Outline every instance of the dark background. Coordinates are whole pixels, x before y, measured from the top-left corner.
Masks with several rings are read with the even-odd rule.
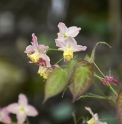
[[[71,113],[75,112],[79,124],[81,124],[83,117],[91,118],[90,114],[83,108],[86,106],[91,107],[94,113],[99,113],[101,119],[102,118],[116,118],[116,113],[115,108],[111,106],[104,100],[100,100],[92,98],[85,98],[80,100],[73,103],[71,101],[72,97],[69,91],[67,91],[62,99],[62,93],[50,99],[43,105],[42,104],[43,99],[44,95],[44,87],[45,81],[37,74],[38,66],[28,63],[29,60],[24,52],[25,48],[30,44],[32,38],[31,36],[34,32],[38,38],[38,42],[41,44],[48,45],[52,48],[56,48],[55,44],[55,40],[57,37],[58,30],[57,25],[60,22],[64,22],[68,27],[73,26],[77,26],[82,28],[82,29],[76,39],[78,43],[82,45],[87,46],[87,51],[78,53],[79,58],[82,59],[86,54],[90,55],[91,51],[96,43],[100,41],[104,41],[110,44],[112,47],[111,49],[104,45],[98,45],[96,53],[96,62],[102,71],[105,75],[109,75],[109,71],[121,84],[122,76],[121,78],[122,72],[122,42],[121,44],[122,38],[122,0],[1,0],[0,3],[0,106],[3,107],[9,104],[18,100],[18,94],[23,93],[27,95],[30,104],[34,105],[38,109],[39,113],[38,117],[33,118],[29,118],[30,124],[74,124],[73,119]],[[54,51],[47,52],[51,59],[51,64],[53,64],[59,60],[62,56],[61,52],[59,54]],[[101,82],[96,79],[94,80],[100,87],[106,95],[115,96],[107,87],[103,86]],[[100,94],[93,85],[88,92]],[[113,124],[117,123],[116,119],[112,120],[110,119],[106,121],[109,124]],[[113,86],[118,93],[121,87]],[[14,114],[13,116],[13,120],[16,121]],[[60,65],[65,63],[61,62]]]

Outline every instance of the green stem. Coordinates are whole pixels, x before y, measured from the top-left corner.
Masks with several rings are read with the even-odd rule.
[[[69,87],[68,85],[64,90],[62,96],[63,99],[64,94]]]
[[[102,81],[104,78],[101,77],[95,74],[93,75],[98,78],[98,79]]]
[[[79,100],[81,98],[89,97],[101,99],[107,99],[103,96],[101,96],[94,94],[88,94],[80,96],[77,100]],[[114,103],[116,102],[112,99],[108,97],[108,99],[114,102]]]
[[[98,84],[94,83],[95,86],[98,90],[105,98],[112,106],[115,106],[108,98],[97,85]]]
[[[59,61],[54,64],[55,65],[59,63],[59,62],[63,60],[63,59],[62,57]]]
[[[76,117],[74,113],[74,111],[72,114],[74,122],[74,124],[77,124]]]
[[[96,63],[93,62],[96,67],[98,70],[103,76],[104,78],[105,76],[96,64]]]
[[[109,88],[113,91],[116,96],[119,95],[117,93],[110,84],[108,84]]]
[[[117,120],[117,118],[105,118],[103,119],[98,119],[101,120]]]

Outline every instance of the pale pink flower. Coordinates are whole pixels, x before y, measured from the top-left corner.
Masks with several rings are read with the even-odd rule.
[[[61,22],[58,24],[59,31],[58,35],[58,39],[63,39],[61,40],[66,39],[70,36],[71,37],[76,37],[81,29],[82,28],[76,28],[78,27],[74,26],[67,28],[65,24]]]
[[[58,39],[55,40],[57,48],[58,46],[60,51],[61,50],[65,52],[63,54],[64,60],[64,61],[68,61],[73,58],[73,52],[84,51],[85,51],[87,47],[86,46],[78,45],[77,44],[76,40],[74,38],[70,37],[68,37],[63,43],[62,40]]]
[[[32,63],[43,64],[41,65],[46,64],[44,66],[50,67],[51,66],[50,63],[50,58],[46,55],[47,49],[50,47],[43,45],[39,45],[37,39],[37,38],[33,32],[32,37],[32,42],[31,43],[32,45],[27,46],[25,52],[26,54],[27,52],[27,55],[30,59]],[[42,59],[43,61],[45,63],[42,63]]]
[[[26,116],[37,116],[38,114],[37,110],[32,106],[28,104],[28,101],[25,95],[24,94],[20,94],[19,97],[18,103],[15,103],[8,105],[7,109],[9,112],[17,115],[17,118],[18,124],[23,124],[26,119]]]
[[[84,108],[88,111],[89,111],[89,112],[92,116],[92,117],[88,122],[87,120],[87,124],[106,124],[108,123],[99,121],[98,114],[96,113],[95,115],[92,111],[91,108],[87,107]]]
[[[50,73],[54,71],[53,70],[59,67],[58,65],[53,65],[50,67],[43,66],[39,65],[39,67],[38,74],[44,78],[45,79],[47,79]]]
[[[107,84],[111,83],[109,84],[113,83],[114,85],[121,86],[121,85],[117,80],[115,77],[111,76],[105,76],[102,83],[105,85],[109,85]]]
[[[7,123],[5,124],[10,124],[11,122],[11,120],[8,114],[9,114],[9,113],[6,108],[0,108],[0,122]]]

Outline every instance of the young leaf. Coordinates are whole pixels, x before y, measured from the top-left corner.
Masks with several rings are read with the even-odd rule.
[[[95,58],[95,51],[98,44],[104,44],[110,47],[111,49],[111,46],[105,42],[98,42],[94,47],[92,51],[91,55],[90,59],[91,57],[90,61],[94,62]]]
[[[72,81],[71,79],[71,84],[69,88],[71,93],[72,93],[73,97],[73,102],[75,102],[78,97],[88,90],[90,86],[91,86],[93,82],[94,72],[94,68],[93,64],[88,62],[89,61],[83,60],[79,62],[78,62],[75,67],[73,74]]]
[[[64,89],[68,82],[67,79],[67,75],[66,71],[60,68],[58,68],[54,70],[49,76],[46,82],[45,87],[45,95],[43,103],[45,103],[47,100],[48,99],[51,97],[52,97],[58,94]]]
[[[117,100],[116,103],[116,107],[117,113],[119,124],[122,124],[122,88],[118,94]]]

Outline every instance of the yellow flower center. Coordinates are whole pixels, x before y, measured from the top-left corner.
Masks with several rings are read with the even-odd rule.
[[[64,50],[64,55],[63,53],[64,59],[65,59],[69,61],[69,60],[73,58],[73,50],[72,50],[70,45],[69,44],[66,50]]]
[[[87,120],[87,124],[96,124],[96,122],[94,118],[91,118],[88,122]]]
[[[65,33],[62,37],[65,39],[68,37],[67,33],[66,35]],[[58,37],[60,36],[60,33],[57,33]]]
[[[26,112],[26,108],[24,106],[20,106],[19,109],[20,113],[22,113],[22,114]]]
[[[44,68],[40,71],[39,69],[38,74],[44,78],[44,79],[48,79],[47,78],[50,72],[49,69],[46,68],[46,67],[42,67]]]
[[[64,40],[65,39],[68,37],[65,33],[63,36]]]
[[[40,53],[39,51],[35,51],[33,54],[29,55],[27,55],[31,60],[31,61],[35,63],[38,62],[39,59],[41,54]]]

